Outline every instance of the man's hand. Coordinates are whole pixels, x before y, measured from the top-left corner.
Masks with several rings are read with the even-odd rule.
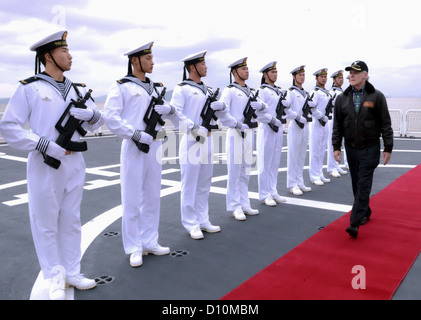
[[[340,150],[336,150],[335,152],[334,150],[333,156],[334,154],[334,158],[339,164],[341,161],[341,152]]]
[[[71,107],[69,111],[70,115],[71,115],[75,118],[82,121],[88,121],[92,119],[94,114],[94,113],[93,109],[88,108],[84,109],[81,108]]]
[[[165,101],[164,100],[163,104],[159,105],[158,104],[154,106],[154,108],[157,113],[161,115],[167,115],[171,113],[172,109],[170,105]]]
[[[384,166],[385,165],[390,161],[391,157],[391,153],[387,152],[383,152],[382,158],[383,162]]]

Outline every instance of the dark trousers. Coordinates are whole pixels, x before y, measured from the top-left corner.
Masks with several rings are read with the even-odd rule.
[[[355,227],[359,225],[360,220],[364,217],[369,217],[371,214],[371,210],[369,204],[370,193],[372,188],[373,176],[374,172],[380,161],[380,144],[362,149],[357,149],[345,144],[346,153],[352,181],[352,185],[354,197],[354,201],[351,214],[350,221],[351,226]]]

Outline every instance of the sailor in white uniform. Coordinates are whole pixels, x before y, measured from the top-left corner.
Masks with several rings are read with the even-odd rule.
[[[330,179],[325,178],[323,174],[323,167],[324,157],[326,153],[326,147],[328,139],[328,117],[325,115],[327,106],[331,98],[329,91],[324,88],[327,81],[327,68],[324,68],[317,71],[313,74],[316,78],[316,87],[310,92],[310,96],[314,94],[313,99],[308,103],[312,108],[316,108],[321,114],[321,118],[317,119],[315,115],[313,115],[313,120],[309,125],[309,147],[310,151],[309,156],[309,172],[310,180],[314,185],[322,186],[326,183],[330,182]]]
[[[338,178],[348,173],[347,171],[342,169],[339,164],[334,158],[333,153],[332,136],[334,116],[332,109],[332,113],[328,123],[328,127],[329,133],[328,131],[327,151],[328,149],[327,156],[327,172],[333,177]],[[343,91],[342,86],[344,81],[343,74],[343,70],[339,70],[334,72],[331,76],[333,80],[333,85],[330,91],[330,95],[334,98],[332,104],[334,105],[337,98]],[[345,149],[342,154],[344,155],[344,163],[347,164],[346,158],[346,154]]]
[[[169,254],[171,250],[167,247],[162,247],[158,242],[159,234],[160,200],[162,161],[162,154],[161,150],[162,142],[158,133],[156,138],[151,133],[145,132],[150,113],[145,116],[152,99],[156,99],[163,89],[163,85],[159,83],[154,83],[145,73],[152,73],[154,64],[152,50],[153,42],[149,42],[124,54],[128,57],[128,74],[120,80],[114,82],[109,91],[104,107],[104,115],[105,121],[110,130],[122,139],[120,160],[121,196],[123,210],[122,219],[122,233],[123,245],[125,253],[130,255],[130,265],[135,268],[143,264],[142,256],[147,254],[162,255]],[[155,104],[154,110],[166,118],[174,117],[175,109],[170,107],[164,100],[162,105]],[[154,130],[158,131],[162,130],[162,125],[158,122]]]
[[[228,127],[226,139],[227,163],[228,174],[226,204],[227,211],[232,211],[235,219],[241,221],[247,220],[245,214],[252,215],[258,215],[259,211],[251,208],[248,192],[248,187],[251,169],[253,161],[253,152],[254,134],[253,129],[250,129],[248,124],[243,123],[245,119],[243,112],[248,102],[254,98],[257,94],[255,90],[247,86],[245,82],[249,77],[249,73],[247,63],[247,57],[235,61],[227,67],[230,68],[230,76],[234,75],[235,81],[223,89],[220,99],[226,107],[231,117],[235,119],[235,126]],[[255,101],[250,104],[255,109],[261,109],[263,105],[261,101]],[[252,119],[250,125],[257,126],[256,120]]]
[[[73,83],[62,74],[71,69],[72,59],[67,46],[67,31],[59,31],[39,41],[29,48],[36,52],[35,75],[25,80],[20,81],[11,97],[0,124],[0,131],[7,142],[14,148],[29,152],[27,167],[27,180],[30,222],[34,244],[44,279],[51,279],[49,295],[51,299],[65,299],[64,283],[82,290],[92,288],[96,285],[95,280],[85,278],[80,272],[81,248],[81,232],[80,209],[85,178],[85,163],[81,152],[67,151],[56,143],[59,133],[54,127],[72,100],[76,101],[86,95],[85,85]],[[82,126],[84,130],[94,131],[103,124],[102,116],[92,99],[85,102],[86,109],[71,107],[70,115],[83,122]],[[47,165],[43,159],[48,156],[58,160],[58,168]],[[80,129],[71,136],[72,144],[80,145]],[[41,73],[41,62],[45,67],[45,71]],[[29,122],[29,130],[23,127]]]
[[[182,134],[179,146],[179,151],[181,174],[181,220],[184,227],[193,239],[204,239],[203,231],[213,233],[221,231],[219,226],[212,225],[209,218],[209,198],[211,182],[213,171],[213,140],[211,132],[206,128],[202,126],[201,112],[208,98],[214,95],[214,90],[201,81],[207,74],[207,68],[205,58],[206,50],[188,56],[183,59],[184,65],[184,72],[183,81],[175,87],[170,104],[177,109],[180,121],[178,125]],[[189,78],[185,75],[187,70]]]
[[[297,195],[303,195],[303,192],[310,192],[312,189],[304,184],[303,174],[303,170],[305,162],[309,136],[308,126],[306,118],[304,118],[302,109],[309,95],[303,88],[303,84],[305,81],[305,64],[294,69],[290,72],[293,78],[293,86],[289,88],[285,101],[283,101],[284,106],[290,107],[292,111],[288,117],[292,119],[289,125],[287,138],[288,142],[287,171],[287,187],[292,194]],[[317,108],[312,108],[311,113],[320,119],[321,113],[317,111]]]
[[[278,120],[276,110],[281,99],[287,92],[274,84],[277,80],[277,74],[276,61],[272,61],[259,70],[263,75],[260,90],[260,99],[267,105],[267,109],[265,110],[266,116],[270,122],[264,123],[262,115],[258,119],[260,121],[257,133],[256,144],[257,153],[258,175],[259,200],[268,206],[276,206],[277,203],[285,202],[287,200],[278,194],[277,187],[277,181],[283,143],[283,126],[279,118]]]

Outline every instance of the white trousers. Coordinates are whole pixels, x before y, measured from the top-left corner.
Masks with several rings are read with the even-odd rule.
[[[208,203],[213,172],[213,141],[212,136],[207,137],[203,144],[195,141],[194,137],[190,134],[185,134],[181,137],[179,150],[181,174],[181,222],[185,229],[189,232],[203,224],[209,222],[209,208]]]
[[[253,153],[254,133],[252,129],[247,129],[245,139],[240,135],[238,130],[231,128],[227,130],[226,144],[227,158],[227,167],[228,175],[227,188],[226,205],[227,211],[233,211],[239,208],[250,208],[250,202],[248,194],[248,187],[253,159]]]
[[[312,119],[314,120],[310,123],[309,134],[309,147],[310,151],[309,154],[309,172],[310,180],[313,181],[321,179],[323,176],[323,169],[324,157],[326,152],[326,148],[328,139],[328,123],[323,127],[317,119]]]
[[[287,168],[287,188],[289,189],[295,186],[299,186],[304,185],[303,176],[303,170],[305,162],[309,136],[308,124],[305,124],[304,128],[302,129],[296,124],[295,120],[292,120],[289,125],[288,133],[287,137],[288,145]]]
[[[339,163],[334,159],[333,151],[334,153],[332,142],[333,123],[333,119],[328,121],[328,130],[327,153],[327,172],[331,172],[340,168],[340,167]],[[345,148],[343,148],[342,156],[345,164],[347,167],[347,160],[346,155]]]
[[[64,157],[59,168],[55,169],[45,164],[41,153],[34,151],[29,154],[27,166],[27,182],[29,202],[29,215],[32,234],[37,255],[44,278],[49,279],[60,271],[64,271],[68,275],[74,275],[80,273],[81,246],[81,233],[80,208],[85,178],[85,164],[81,152],[74,152]]]
[[[122,234],[123,246],[126,254],[130,254],[136,251],[142,251],[144,247],[149,247],[158,243],[158,233],[160,210],[160,197],[162,168],[161,161],[161,141],[155,141],[150,145],[150,149],[148,153],[141,152],[132,140],[128,139],[123,139],[120,158],[121,164],[120,174],[121,186],[121,195],[123,211],[122,220]]]
[[[278,171],[281,159],[281,155],[283,143],[283,129],[281,126],[276,134],[267,124],[261,123],[258,129],[256,140],[258,175],[259,201],[263,201],[267,196],[278,194],[277,189],[277,183]]]

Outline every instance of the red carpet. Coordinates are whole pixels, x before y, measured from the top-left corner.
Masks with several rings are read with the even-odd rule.
[[[421,247],[421,164],[396,180],[382,191],[371,198],[372,218],[366,225],[360,227],[357,239],[352,238],[344,231],[349,224],[349,213],[329,225],[223,297],[222,300],[336,300],[367,299],[383,300],[391,298],[419,254]],[[353,266],[361,265],[365,269],[365,289],[353,289],[353,282],[364,275],[360,271],[352,273]],[[364,280],[356,283],[363,284]]]

